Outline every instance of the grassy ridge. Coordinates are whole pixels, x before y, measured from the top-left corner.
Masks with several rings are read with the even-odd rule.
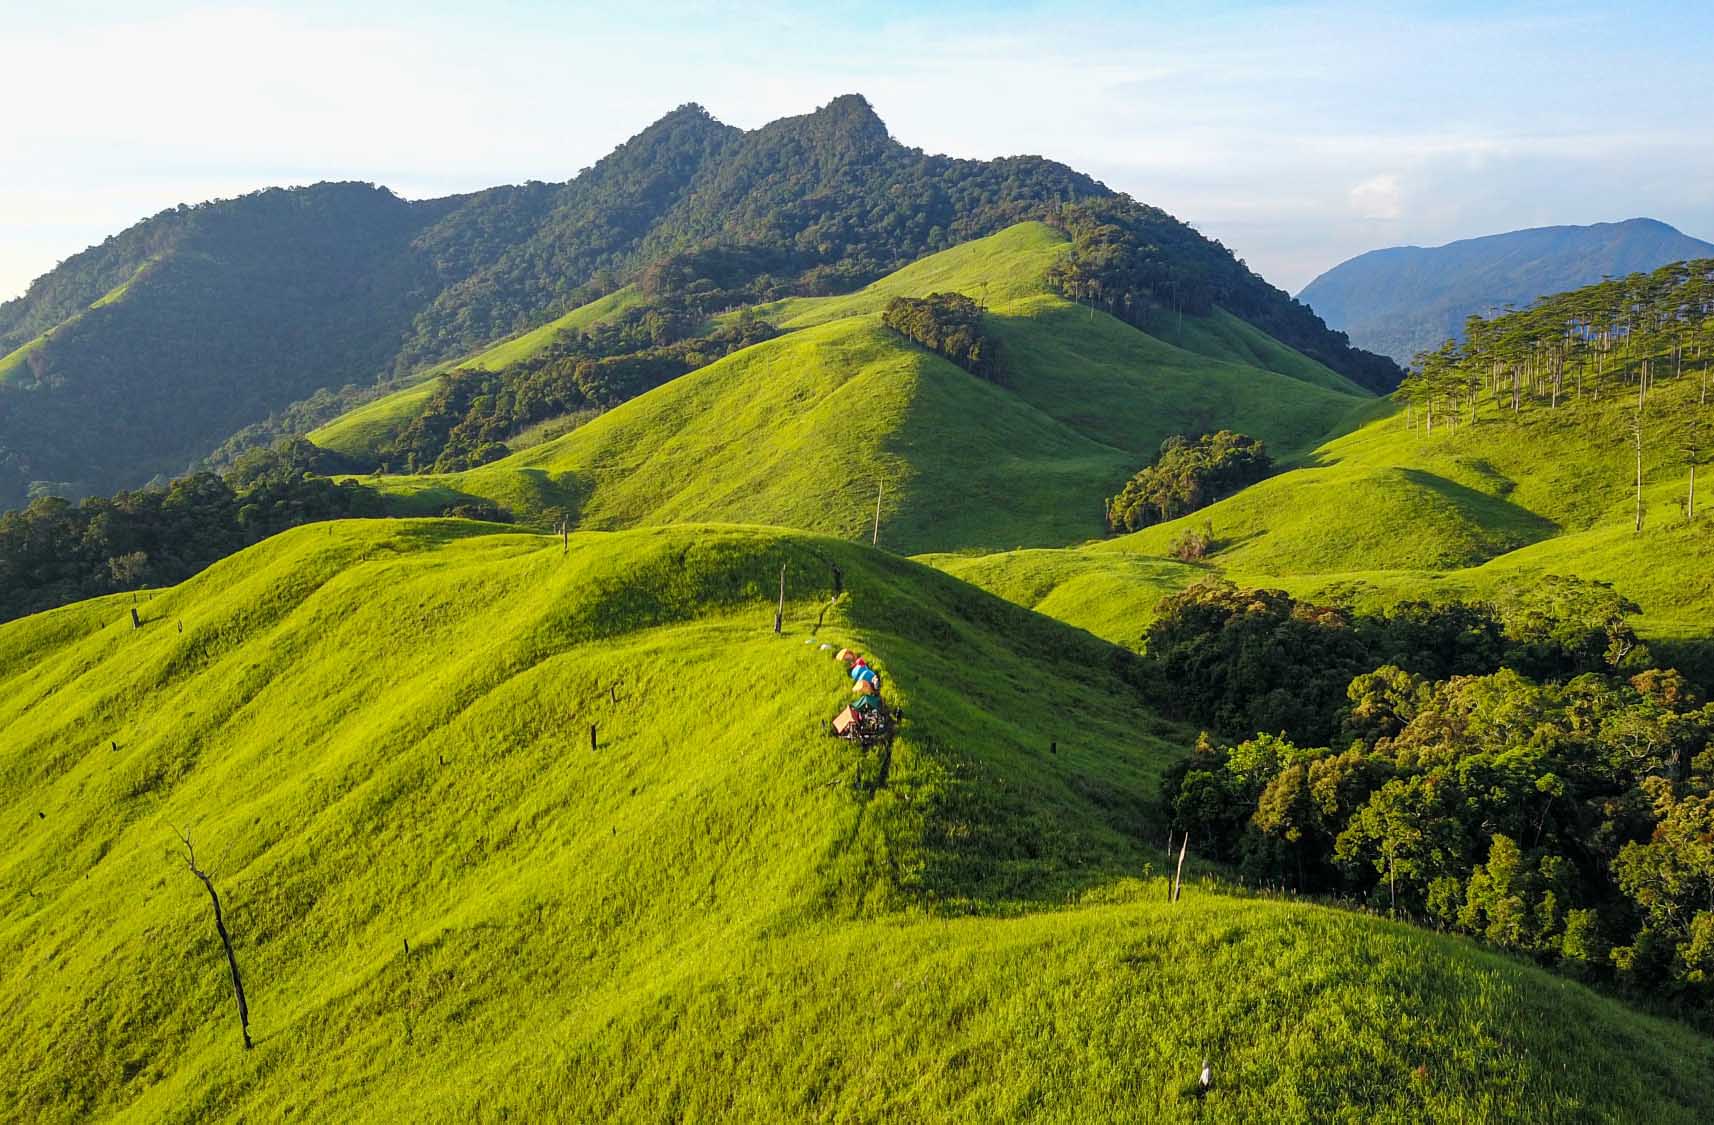
[[[422,406],[435,389],[435,377],[456,368],[496,371],[532,356],[547,348],[564,331],[584,331],[636,304],[641,299],[635,287],[628,286],[572,310],[539,327],[503,341],[465,359],[436,365],[409,385],[350,411],[306,435],[310,441],[326,449],[356,457],[372,456],[396,436],[420,413]]]
[[[1121,322],[1040,292],[1041,276],[1064,249],[1059,234],[1040,224],[1026,224],[921,261],[855,295],[790,301],[772,310],[797,327],[786,335],[743,350],[623,405],[559,438],[468,473],[382,478],[375,483],[410,513],[461,500],[498,503],[526,516],[557,508],[592,529],[703,520],[754,522],[810,529],[853,538],[872,530],[878,487],[885,543],[906,551],[1059,546],[1101,534],[1103,501],[1170,435],[1229,424],[1262,437],[1283,454],[1306,450],[1369,399],[1164,344]],[[925,294],[943,288],[988,294],[991,326],[1002,345],[1007,386],[997,389],[881,328],[876,310],[895,293]]]
[[[12,1119],[409,1118],[500,1116],[946,1119],[1021,1113],[1072,1121],[1121,1107],[1147,1119],[1253,1119],[1259,1115],[1552,1119],[1578,1114],[1694,1120],[1714,1105],[1708,1042],[1468,945],[1326,909],[1238,900],[1194,888],[1176,911],[1159,906],[1160,882],[1136,879],[1158,846],[1148,795],[1181,732],[1158,723],[1107,670],[1111,649],[910,562],[805,533],[690,527],[573,536],[571,544],[457,521],[316,525],[279,536],[141,604],[144,628],[132,630],[125,597],[86,603],[0,626],[0,776],[12,825],[0,859],[4,1069],[3,1112]],[[819,724],[848,692],[821,639],[873,652],[906,721],[889,757],[825,738]],[[188,827],[220,885],[250,994],[258,1049],[241,1052],[206,898],[178,861],[172,826]],[[1179,1096],[1205,1051],[1216,1060],[1222,1088],[1201,1105]],[[769,630],[780,563],[787,565],[786,635]],[[837,564],[846,596],[822,615]]]
[[[1046,294],[1046,274],[1068,246],[1062,233],[1042,223],[1024,223],[922,259],[850,295],[791,299],[758,306],[760,315],[792,333],[842,322],[871,324],[892,297],[962,292],[986,303],[1002,343],[1011,388],[1030,406],[1084,436],[1146,462],[1168,434],[1230,425],[1266,437],[1281,454],[1306,450],[1372,397],[1349,381],[1223,311],[1178,327],[1185,346],[1165,342]],[[411,420],[429,392],[420,384],[363,406],[308,436],[319,445],[350,454],[370,454]],[[587,327],[638,302],[638,292],[628,287],[459,364],[494,370],[533,354],[565,327]],[[1099,532],[1086,511],[1072,534],[1010,536],[1014,541],[1057,545]],[[730,381],[750,374],[752,364],[727,361],[719,377]],[[523,494],[517,486],[484,482],[487,493]],[[827,530],[835,525],[777,520],[764,513],[754,518]],[[1083,477],[1095,491],[1109,487],[1107,474]],[[1059,452],[1026,448],[1025,462]],[[967,540],[950,540],[936,545],[965,547]],[[1099,517],[1099,495],[1086,506]],[[1020,480],[1007,491],[1031,487]]]

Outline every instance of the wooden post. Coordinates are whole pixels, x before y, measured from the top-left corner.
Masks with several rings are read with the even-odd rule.
[[[610,703],[617,704],[616,687],[616,682],[609,685]]]
[[[884,481],[878,483],[876,508],[874,520],[874,527],[872,535],[872,546],[878,546],[878,533],[881,510],[882,497],[884,492]]]
[[[780,635],[782,631],[784,598],[785,598],[785,579],[787,567],[787,563],[782,563],[780,570],[779,583],[779,598],[774,619],[773,629],[774,635]]]
[[[221,902],[210,876],[196,865],[193,848],[188,834],[178,831],[175,826],[175,831],[179,836],[186,850],[185,861],[190,872],[201,881],[211,897],[217,931],[227,959],[236,999],[244,1046],[247,1051],[254,1047],[248,1028],[248,1010],[238,965],[229,934],[224,924]]]
[[[133,606],[130,611],[133,628],[137,629],[141,627],[141,623],[139,614],[137,608]]]
[[[597,750],[597,725],[592,723],[589,730],[590,746],[591,751],[594,752]]]
[[[1182,870],[1188,843],[1188,831],[1182,841],[1177,863],[1177,867],[1173,883],[1171,901],[1175,902],[1179,899],[1182,887]]]

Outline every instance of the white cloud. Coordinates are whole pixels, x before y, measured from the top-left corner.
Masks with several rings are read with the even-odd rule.
[[[1348,196],[1351,208],[1360,218],[1375,220],[1396,220],[1402,215],[1402,190],[1399,176],[1394,173],[1384,173],[1372,177],[1351,188]]]
[[[1293,289],[1346,256],[1388,241],[1435,242],[1544,221],[1587,222],[1650,213],[1704,237],[1714,230],[1714,151],[1674,120],[1618,130],[1587,105],[1652,103],[1667,80],[1684,89],[1707,88],[1714,71],[1686,17],[1653,21],[1591,10],[1580,1],[1522,9],[1503,0],[1478,13],[1407,7],[1382,14],[1353,0],[1281,1],[1264,6],[1055,4],[1046,0],[1019,10],[886,15],[887,4],[812,7],[771,0],[736,17],[720,5],[412,5],[366,0],[187,7],[175,0],[144,6],[110,3],[114,19],[76,22],[44,4],[34,22],[8,28],[8,80],[14,89],[53,92],[0,117],[0,298],[14,293],[56,261],[162,207],[274,184],[341,178],[380,181],[411,197],[529,179],[564,180],[677,104],[697,100],[726,122],[747,127],[811,109],[844,91],[866,93],[902,143],[974,158],[1033,151],[1060,160],[1187,219],[1224,241],[1273,282]],[[1637,169],[1659,167],[1673,175],[1639,179]]]

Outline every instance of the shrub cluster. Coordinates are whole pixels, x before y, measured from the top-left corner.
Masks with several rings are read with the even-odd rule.
[[[1195,511],[1266,477],[1273,466],[1261,440],[1225,430],[1191,440],[1179,434],[1167,438],[1156,461],[1133,476],[1118,495],[1106,500],[1107,525],[1111,532],[1128,532]]]
[[[999,363],[997,341],[984,330],[982,309],[969,297],[956,293],[934,293],[925,299],[894,297],[883,311],[883,324],[909,339],[943,356],[972,374],[991,382],[1003,383]]]

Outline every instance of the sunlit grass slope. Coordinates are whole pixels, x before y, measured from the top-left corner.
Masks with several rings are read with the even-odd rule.
[[[537,354],[551,344],[562,331],[584,331],[634,305],[640,299],[636,288],[628,286],[572,310],[539,327],[503,341],[467,358],[437,365],[407,386],[353,409],[306,435],[312,442],[326,449],[354,456],[372,456],[416,418],[435,386],[435,379],[443,372],[457,368],[496,371]]]
[[[1211,574],[1313,596],[1338,596],[1371,607],[1408,597],[1501,597],[1546,573],[1607,580],[1644,607],[1638,630],[1661,641],[1708,640],[1714,629],[1714,527],[1704,507],[1693,525],[1683,515],[1688,472],[1682,463],[1685,428],[1700,416],[1695,381],[1688,379],[1658,384],[1645,414],[1645,529],[1634,533],[1634,451],[1628,430],[1635,400],[1624,396],[1501,417],[1488,404],[1477,424],[1429,434],[1407,428],[1404,414],[1388,415],[1327,443],[1293,469],[1179,520],[1070,551],[1008,553],[933,562],[996,593],[1121,643],[1135,645],[1165,590]],[[1212,527],[1217,551],[1195,567],[1163,561],[1173,543],[1186,529]]]
[[[924,260],[854,296],[790,301],[794,330],[655,389],[558,439],[467,473],[383,479],[375,483],[414,511],[461,498],[498,503],[525,517],[553,509],[569,512],[580,527],[605,528],[701,520],[734,520],[806,528],[850,538],[872,531],[878,489],[884,542],[906,551],[1062,546],[1101,534],[1103,501],[1156,452],[1166,435],[1229,426],[1262,437],[1283,455],[1306,451],[1351,413],[1374,400],[1170,346],[1114,319],[1039,292],[1040,274],[1063,247],[1053,230],[1027,224]],[[1002,343],[1006,385],[997,388],[922,350],[881,326],[877,309],[895,292],[928,293],[944,285],[980,292],[984,276],[995,279],[991,322]]]
[[[461,522],[376,522],[311,526],[277,537],[139,605],[144,628],[131,629],[128,597],[101,599],[0,626],[0,777],[9,830],[0,852],[0,1070],[0,1113],[13,1120],[497,1119],[1142,1119],[1700,1120],[1714,1107],[1714,1054],[1707,1041],[1475,947],[1352,914],[1224,897],[1194,885],[1174,910],[1142,873],[1160,845],[1150,799],[1171,735],[1109,671],[1113,649],[918,565],[822,536],[739,527],[681,527],[554,539]],[[820,730],[848,690],[822,641],[872,652],[906,718],[891,752],[860,752]],[[247,985],[257,1049],[242,1051],[206,895],[179,862],[173,826],[188,829],[217,880]],[[1217,1090],[1200,1104],[1181,1096],[1206,1053],[1216,1064]],[[788,578],[784,636],[770,632],[780,564]],[[822,617],[836,568],[846,595]]]

